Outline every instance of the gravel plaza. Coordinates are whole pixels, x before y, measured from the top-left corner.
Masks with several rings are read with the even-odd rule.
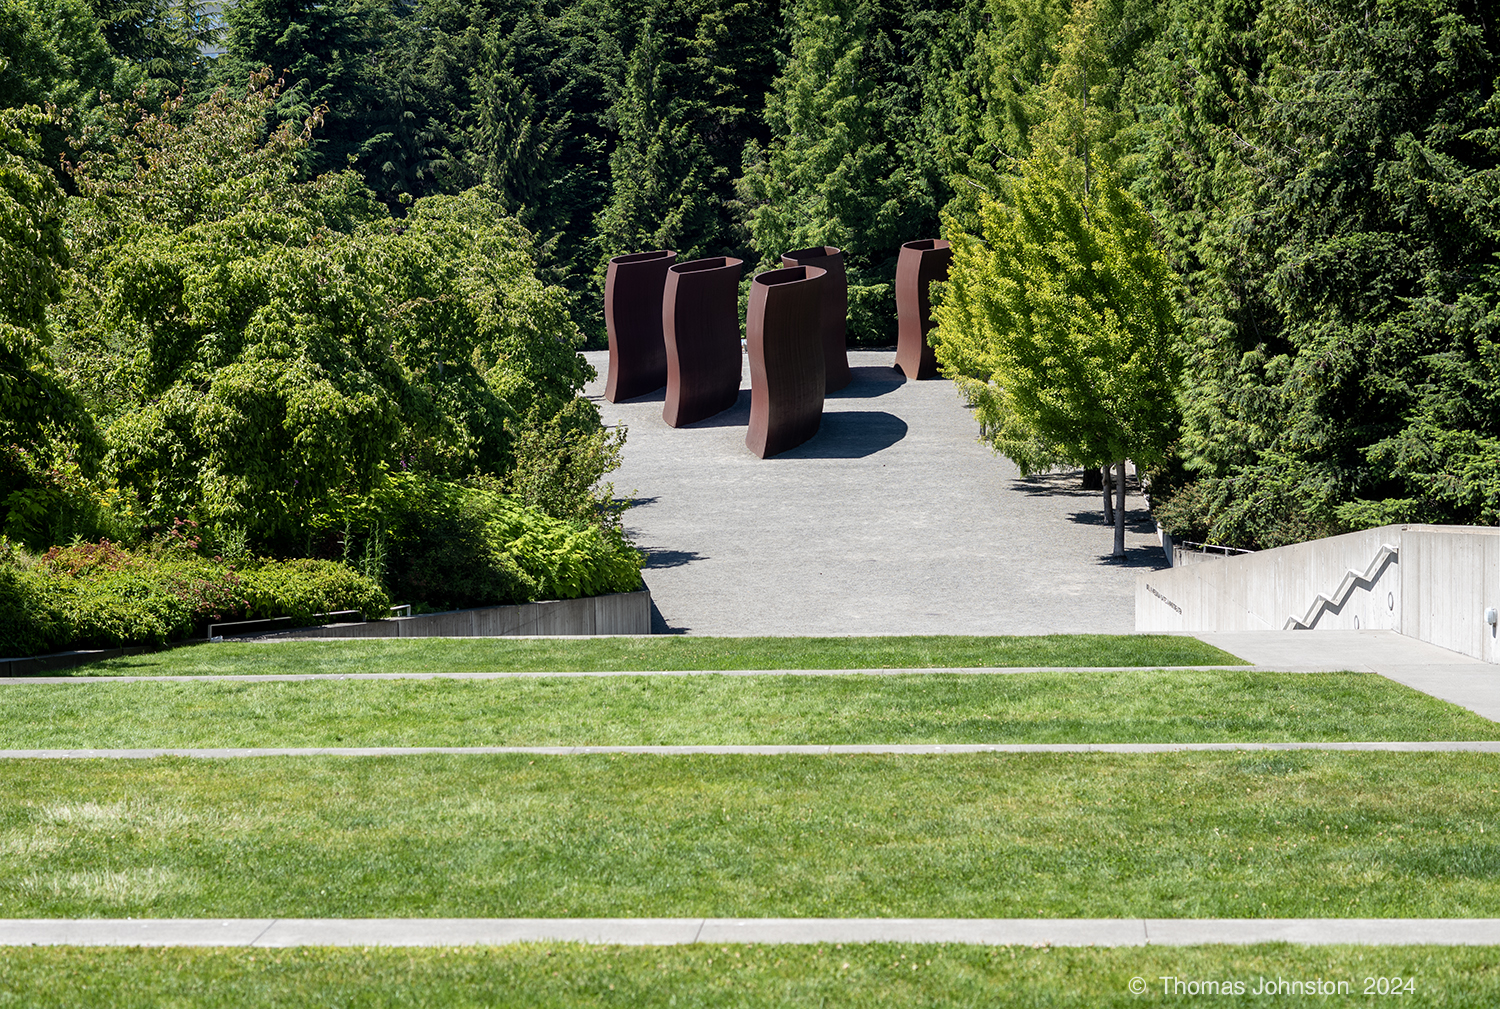
[[[600,375],[587,389],[610,425],[626,425],[628,436],[620,469],[611,475],[617,496],[634,499],[624,525],[649,556],[644,574],[655,604],[655,632],[726,635],[1129,633],[1134,629],[1134,580],[1138,571],[1166,565],[1142,498],[1129,498],[1126,564],[1110,561],[1111,531],[1103,522],[1101,492],[1082,490],[1078,471],[1022,478],[1014,465],[978,441],[978,426],[949,380],[907,382],[893,366],[894,351],[850,351],[853,382],[827,399],[821,429],[811,441],[771,459],[756,459],[744,445],[750,400],[748,366],[737,406],[705,421],[675,430],[662,421],[662,391],[615,405],[602,398],[607,351],[585,355]]]

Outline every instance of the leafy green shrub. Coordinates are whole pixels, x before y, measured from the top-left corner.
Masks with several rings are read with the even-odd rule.
[[[189,637],[193,629],[192,604],[144,571],[125,570],[110,573],[98,578],[52,578],[45,582],[43,591],[49,610],[66,623],[68,633],[67,648],[106,648],[137,644],[160,644]]]
[[[0,566],[0,656],[11,657],[42,653],[57,647],[57,643],[66,639],[66,629],[46,605],[38,584],[23,572],[13,567]]]
[[[642,555],[630,545],[617,527],[557,520],[499,494],[471,491],[476,497],[483,496],[487,517],[485,532],[492,549],[509,556],[539,586],[539,598],[566,599],[639,589]]]
[[[295,624],[312,623],[315,614],[357,609],[368,619],[388,615],[389,599],[378,584],[338,562],[309,559],[296,559],[286,561],[262,561],[240,573],[240,581],[251,613],[257,616],[291,616]]]
[[[107,541],[54,548],[38,559],[26,558],[0,540],[0,614],[0,655],[17,656],[71,648],[104,648],[143,644],[161,644],[202,633],[211,622],[290,615],[297,623],[311,623],[315,613],[355,609],[372,618],[386,615],[389,600],[376,583],[339,563],[313,560],[255,561],[245,569],[191,552],[197,538],[175,529],[165,540],[133,553]]]
[[[629,544],[621,530],[610,521],[555,518],[499,490],[499,482],[478,480],[460,484],[411,473],[395,473],[366,497],[351,499],[343,517],[324,516],[323,525],[345,529],[347,551],[354,536],[363,537],[367,546],[379,542],[386,584],[396,599],[442,609],[518,603],[540,599],[563,599],[639,589],[642,555]]]

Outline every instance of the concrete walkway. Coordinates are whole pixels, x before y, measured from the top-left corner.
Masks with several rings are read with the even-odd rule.
[[[1391,631],[1331,630],[1323,631],[1264,631],[1201,633],[1194,637],[1262,666],[1374,672],[1419,691],[1466,708],[1487,719],[1500,722],[1500,667]]]
[[[370,757],[432,755],[522,755],[567,756],[611,754],[670,756],[698,755],[805,756],[860,755],[942,755],[996,753],[1083,753],[1150,754],[1188,752],[1287,751],[1294,750],[1384,752],[1500,753],[1500,740],[1486,741],[1339,741],[1151,743],[822,744],[585,745],[575,746],[289,747],[37,749],[0,749],[0,760],[31,759],[148,759],[164,757],[211,759],[330,756],[339,757]]]
[[[618,945],[661,945],[750,943],[849,944],[878,942],[1048,946],[1191,946],[1207,944],[1284,942],[1302,944],[1500,946],[1500,919],[709,919],[265,919],[40,919],[0,919],[0,946],[39,945],[106,946],[184,946],[279,948],[299,946],[455,946],[554,941]]]
[[[826,401],[822,430],[806,444],[769,460],[756,459],[744,446],[750,396],[747,370],[737,407],[685,429],[670,429],[661,418],[663,392],[615,405],[601,399],[607,352],[585,355],[602,376],[588,388],[609,423],[629,427],[622,468],[610,476],[617,493],[638,502],[624,517],[627,528],[650,556],[644,575],[659,613],[656,630],[711,634],[963,634],[1133,631],[1134,577],[1139,570],[1166,564],[1139,496],[1130,501],[1129,563],[1111,563],[1112,531],[1103,525],[1101,494],[1081,490],[1077,472],[1021,480],[1015,467],[977,442],[978,426],[949,381],[906,382],[893,367],[894,351],[853,351],[853,383]]]

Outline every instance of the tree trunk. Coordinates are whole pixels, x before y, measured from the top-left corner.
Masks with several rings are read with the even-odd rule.
[[[1102,490],[1104,516],[1106,524],[1113,524],[1115,520],[1115,514],[1112,501],[1113,493],[1110,477],[1111,466],[1106,465],[1101,468],[1101,478],[1100,483]]]
[[[1126,479],[1125,462],[1121,460],[1115,464],[1115,479],[1116,505],[1114,511],[1114,546],[1113,557],[1122,559],[1126,557],[1125,542],[1125,525]]]

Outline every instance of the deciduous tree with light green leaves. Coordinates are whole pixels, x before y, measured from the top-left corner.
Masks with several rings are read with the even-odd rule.
[[[932,337],[940,364],[964,391],[979,420],[984,438],[1028,473],[1060,462],[1115,468],[1114,557],[1124,558],[1125,459],[1147,467],[1163,458],[1176,430],[1175,386],[1179,367],[1174,275],[1154,241],[1152,222],[1138,202],[1118,185],[1109,166],[1121,120],[1110,99],[1110,73],[1092,0],[1083,0],[1064,32],[1059,61],[1043,99],[1050,114],[1034,131],[1032,156],[1012,164],[998,191],[981,197],[979,234],[954,234],[954,259]]]
[[[350,495],[365,496],[392,471],[412,471],[451,481],[482,477],[503,481],[517,471],[522,441],[572,453],[544,468],[529,467],[519,490],[529,503],[545,503],[551,487],[589,487],[613,458],[596,410],[576,395],[591,371],[575,351],[581,337],[568,317],[565,291],[538,281],[532,239],[488,188],[417,200],[398,224],[350,171],[303,180],[298,172],[310,135],[285,124],[267,133],[264,123],[277,95],[261,76],[245,98],[216,95],[178,128],[172,102],[161,114],[112,103],[104,111],[116,124],[112,144],[88,147],[73,176],[82,194],[69,219],[86,272],[75,275],[57,315],[67,328],[55,358],[107,429],[107,474],[136,492],[141,513],[157,527],[177,516],[195,517],[211,529],[246,529],[257,548],[313,554],[318,523]]]

